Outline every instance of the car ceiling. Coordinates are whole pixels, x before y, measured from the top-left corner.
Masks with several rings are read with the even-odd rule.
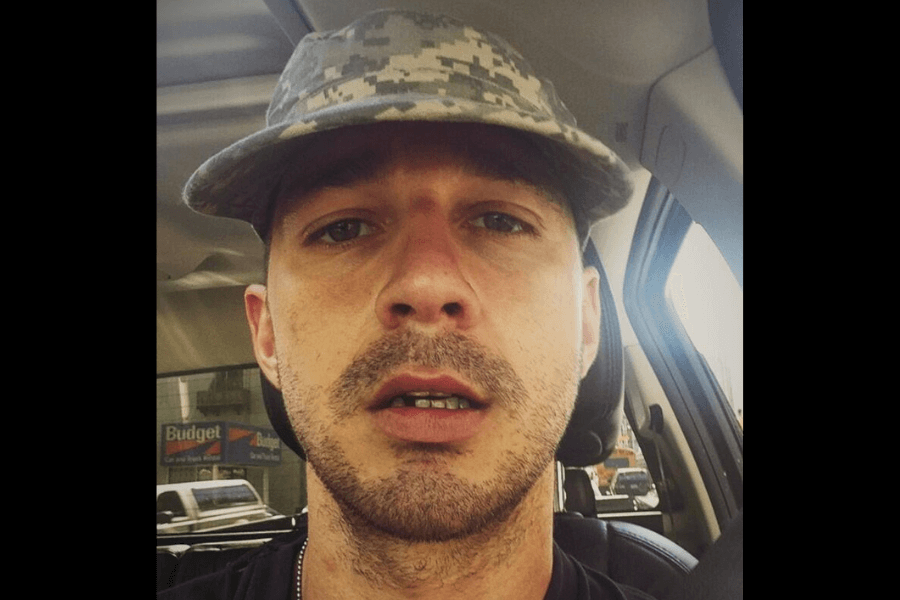
[[[550,4],[544,0],[408,0],[157,0],[157,298],[176,293],[242,286],[261,279],[262,245],[246,223],[195,215],[181,203],[181,188],[195,168],[219,150],[264,126],[265,110],[279,74],[297,40],[310,31],[341,28],[358,15],[380,7],[411,7],[456,15],[503,36],[527,56],[539,73],[549,74],[561,96],[585,130],[609,144],[632,167],[641,170],[643,141],[651,90],[659,79],[714,47],[707,0],[658,1],[652,0],[558,0]],[[600,251],[615,280],[623,274],[636,208],[605,230],[617,232]],[[175,360],[163,370],[184,366]]]

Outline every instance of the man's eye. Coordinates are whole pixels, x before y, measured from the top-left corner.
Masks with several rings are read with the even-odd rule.
[[[317,231],[310,237],[310,241],[327,244],[337,244],[355,239],[372,233],[372,227],[364,221],[357,219],[345,219],[331,224]]]
[[[471,221],[477,227],[481,227],[486,229],[503,233],[516,233],[526,231],[528,226],[520,220],[505,213],[493,212],[479,216]]]

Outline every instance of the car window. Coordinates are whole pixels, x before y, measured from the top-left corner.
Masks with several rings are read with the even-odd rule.
[[[687,211],[661,182],[654,178],[649,186],[639,217],[625,278],[625,306],[630,322],[685,437],[720,523],[733,518],[743,506],[743,362],[742,349],[743,309],[742,286],[737,283],[717,248]]]
[[[646,457],[628,421],[623,418],[616,447],[602,463],[584,468],[590,478],[596,501],[596,508],[598,515],[627,512],[654,510],[659,509],[659,500],[655,484],[649,471]]]
[[[256,504],[258,499],[249,486],[240,484],[221,487],[203,489],[205,488],[192,489],[192,493],[197,503],[200,510],[211,510],[247,504]]]
[[[178,492],[170,491],[160,493],[157,499],[157,513],[168,511],[172,512],[174,517],[181,517],[187,515],[183,504],[177,493]]]
[[[247,484],[229,484],[213,488],[197,487],[191,491],[201,510],[257,503],[256,491],[264,504],[274,513],[293,515],[302,511],[307,503],[304,462],[284,446],[271,427],[262,399],[259,367],[242,365],[231,368],[198,373],[168,374],[157,379],[157,486],[197,481],[245,480]]]

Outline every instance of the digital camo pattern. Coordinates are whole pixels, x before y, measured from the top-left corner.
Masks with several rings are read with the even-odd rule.
[[[616,211],[626,203],[631,191],[626,168],[608,147],[577,129],[575,119],[558,98],[551,83],[537,77],[523,57],[504,40],[450,18],[395,10],[376,11],[337,31],[309,34],[300,41],[282,74],[267,113],[267,127],[220,152],[198,169],[185,187],[184,200],[198,212],[250,221],[261,235],[267,224],[268,207],[286,162],[303,151],[303,136],[344,126],[389,121],[431,120],[476,122],[506,126],[536,134],[563,144],[568,161],[579,166],[572,170],[581,181],[575,187],[581,197],[572,200],[576,219],[596,220]]]

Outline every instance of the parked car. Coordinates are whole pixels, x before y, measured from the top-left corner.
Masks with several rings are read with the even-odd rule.
[[[652,478],[647,470],[643,468],[621,468],[616,471],[611,481],[610,487],[612,494],[622,494],[632,496],[642,496],[648,494],[653,486]]]
[[[219,530],[256,522],[280,518],[282,515],[265,504],[253,486],[248,481],[241,479],[197,481],[181,483],[157,485],[157,534]]]

